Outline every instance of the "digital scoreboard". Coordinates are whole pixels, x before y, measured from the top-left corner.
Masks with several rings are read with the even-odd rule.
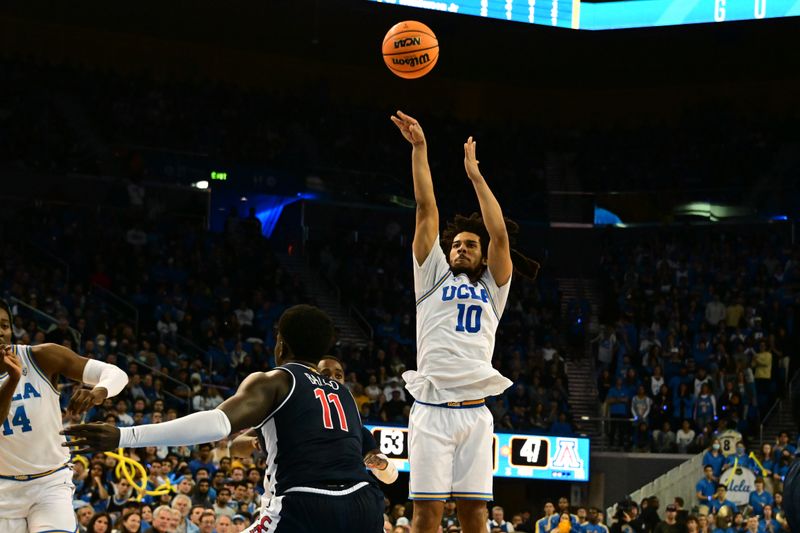
[[[497,433],[493,435],[492,448],[494,477],[529,479],[542,479],[583,482],[589,481],[590,445],[588,438],[550,436]],[[399,471],[409,472],[408,451],[408,429],[404,427],[382,426],[368,426],[367,429],[372,432],[381,452],[394,461]]]
[[[504,20],[574,29],[601,30],[749,20],[759,20],[769,18],[800,16],[800,0],[627,0],[596,2],[576,0],[462,0],[458,1],[430,0],[368,0],[375,2],[421,8]]]

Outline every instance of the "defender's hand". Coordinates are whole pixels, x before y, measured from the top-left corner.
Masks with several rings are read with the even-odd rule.
[[[390,118],[394,124],[398,127],[404,138],[414,146],[424,146],[426,142],[423,131],[417,120],[410,116],[398,110],[396,115],[392,115]]]
[[[93,423],[91,424],[83,424],[72,426],[61,431],[60,434],[72,437],[71,441],[62,444],[62,446],[69,447],[78,447],[70,452],[74,454],[94,453],[115,450],[119,447],[120,437],[120,431],[117,427],[103,423]]]
[[[385,470],[388,465],[388,461],[382,458],[375,454],[369,453],[364,459],[364,465],[371,469],[381,470]]]
[[[470,136],[464,146],[464,151],[465,155],[464,160],[465,169],[470,180],[473,181],[482,177],[478,166],[479,162],[476,158],[476,142],[474,141],[472,136]]]
[[[67,408],[67,414],[81,414],[89,410],[92,406],[102,404],[108,395],[108,391],[102,387],[96,387],[91,390],[80,388],[76,390]]]

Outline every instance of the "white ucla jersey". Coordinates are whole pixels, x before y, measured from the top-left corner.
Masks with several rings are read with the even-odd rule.
[[[509,294],[510,280],[502,287],[498,287],[488,268],[476,283],[472,283],[466,274],[454,275],[440,246],[436,243],[421,266],[413,257],[415,290],[417,302],[417,371],[408,371],[403,374],[407,389],[417,400],[430,403],[441,403],[474,400],[500,394],[513,383],[493,368],[491,361],[495,345],[495,334]]]
[[[51,382],[37,365],[31,352],[30,346],[12,345],[13,350],[21,362],[22,374],[13,396],[8,416],[0,428],[0,476],[29,475],[37,474],[61,467],[70,460],[68,449],[60,445],[65,442],[65,437],[59,434],[63,427],[58,393]],[[8,373],[0,374],[0,386],[8,380]]]

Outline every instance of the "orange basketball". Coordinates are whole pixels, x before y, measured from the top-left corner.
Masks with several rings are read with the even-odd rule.
[[[438,59],[439,53],[439,47],[437,38],[429,27],[417,21],[404,21],[393,26],[385,36],[382,46],[383,57],[387,66],[393,73],[402,78],[411,79],[422,77],[432,70]]]

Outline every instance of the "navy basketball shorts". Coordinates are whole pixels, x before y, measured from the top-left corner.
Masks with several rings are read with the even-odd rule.
[[[378,488],[366,482],[361,482],[348,488],[335,490],[307,487],[296,487],[288,489],[283,495],[273,497],[265,513],[245,531],[249,533],[317,533],[322,530],[328,533],[383,533],[384,496]]]

